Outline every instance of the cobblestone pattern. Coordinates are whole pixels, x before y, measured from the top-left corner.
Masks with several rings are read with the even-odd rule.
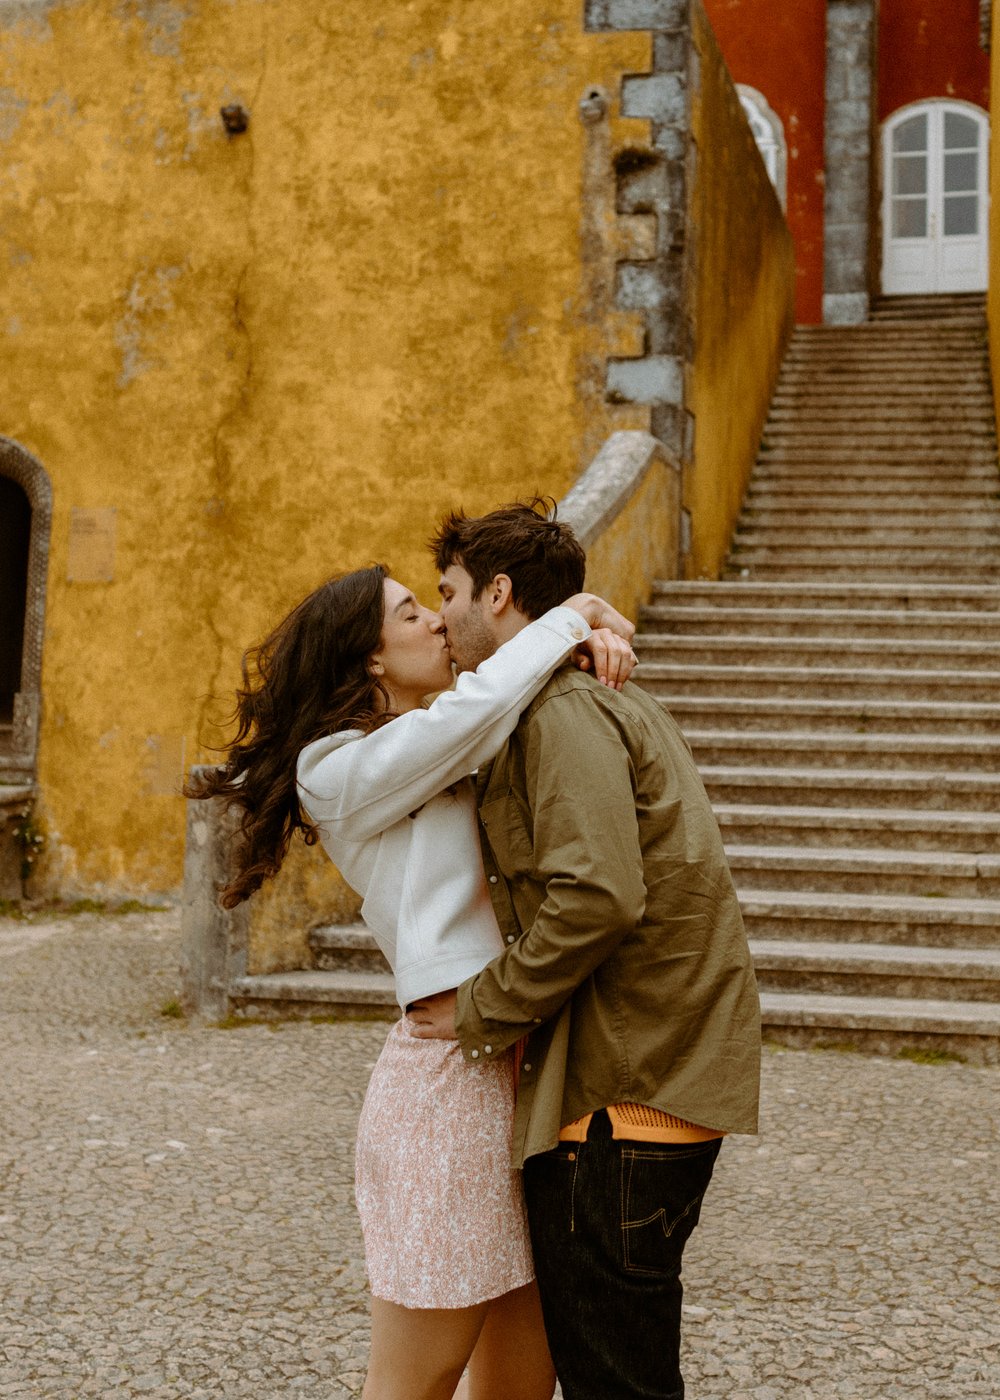
[[[266,1400],[303,1395],[338,1400],[360,1393],[368,1327],[361,1248],[351,1191],[352,1136],[364,1085],[387,1028],[369,1023],[197,1028],[159,1013],[178,993],[179,918],[174,912],[123,917],[84,916],[46,924],[0,923],[0,1397],[185,1397]],[[686,1263],[686,1367],[690,1400],[961,1400],[998,1395],[1000,1270],[997,1070],[790,1051],[765,1056],[763,1136],[727,1143]]]

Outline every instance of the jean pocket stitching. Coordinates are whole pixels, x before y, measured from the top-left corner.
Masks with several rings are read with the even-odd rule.
[[[667,1211],[662,1207],[640,1220],[627,1220],[627,1200],[630,1194],[633,1163],[638,1159],[648,1160],[657,1158],[657,1154],[638,1152],[628,1152],[629,1170],[620,1174],[620,1222],[624,1268],[627,1272],[663,1276],[668,1270],[631,1261],[630,1236],[636,1229],[649,1226],[659,1220],[663,1223],[663,1235],[665,1240],[669,1240],[679,1225],[703,1203],[707,1188],[695,1194],[685,1207],[674,1216],[668,1228],[666,1227]]]

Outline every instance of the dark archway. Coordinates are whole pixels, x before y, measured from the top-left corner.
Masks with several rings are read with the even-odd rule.
[[[27,781],[34,780],[40,706],[42,649],[52,507],[51,483],[42,465],[28,452],[13,440],[0,437],[0,776]]]
[[[27,591],[27,581],[32,512],[26,492],[19,484],[5,477],[0,477],[0,726],[11,726],[13,721],[14,697],[20,690]]]

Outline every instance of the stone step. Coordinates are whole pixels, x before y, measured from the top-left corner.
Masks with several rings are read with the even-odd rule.
[[[984,579],[1000,569],[1000,546],[974,545],[965,550],[958,544],[951,547],[932,544],[925,546],[915,542],[908,550],[892,544],[881,548],[878,544],[852,546],[836,541],[824,546],[818,543],[808,548],[748,543],[736,540],[727,562],[731,568],[739,568],[761,564],[775,564],[788,568],[799,565],[813,567],[836,564],[841,570],[850,566],[864,568],[895,569],[904,576],[908,563],[915,577],[929,569],[946,572],[953,568],[961,575],[980,571]]]
[[[870,504],[861,504],[857,497],[843,497],[839,504],[815,505],[817,499],[793,501],[762,494],[746,497],[737,524],[737,531],[742,533],[752,529],[817,529],[822,528],[849,531],[875,528],[920,533],[928,531],[947,532],[981,529],[995,533],[1000,530],[1000,498],[982,497],[982,504],[969,507],[962,497],[945,497],[945,506],[930,511],[922,501],[908,496],[905,511],[890,507],[891,496],[878,497]]]
[[[964,459],[957,465],[944,465],[940,461],[920,462],[911,461],[873,462],[856,454],[849,461],[841,456],[823,459],[792,456],[783,462],[759,461],[754,467],[749,485],[758,491],[765,487],[795,490],[807,489],[874,491],[882,490],[973,491],[991,496],[1000,481],[1000,473],[994,461],[970,463]]]
[[[868,700],[793,697],[689,696],[672,694],[639,679],[687,731],[711,724],[719,729],[785,734],[802,732],[846,735],[873,736],[892,734],[925,737],[929,743],[940,737],[992,738],[1000,734],[1000,703],[986,704]]]
[[[932,364],[937,363],[933,358],[934,346],[940,346],[942,358],[962,360],[983,354],[988,342],[988,323],[984,320],[953,321],[946,324],[923,323],[916,319],[894,325],[871,323],[856,327],[798,327],[792,335],[785,358],[813,356],[835,358],[839,363],[854,355],[884,355],[905,362],[906,355],[911,349]]]
[[[836,455],[843,459],[856,457],[868,463],[896,461],[912,465],[917,462],[968,465],[977,463],[996,466],[997,446],[994,434],[974,434],[966,430],[950,434],[945,430],[935,433],[921,432],[874,433],[855,426],[842,432],[832,429],[814,433],[800,428],[768,430],[760,445],[758,460],[762,465],[791,457],[797,460],[826,460]]]
[[[924,422],[938,424],[942,414],[953,421],[964,423],[970,421],[987,425],[991,430],[995,427],[992,400],[984,390],[973,400],[964,398],[952,403],[943,398],[939,404],[925,395],[915,396],[910,402],[901,402],[897,396],[882,396],[861,405],[836,395],[807,404],[800,396],[786,405],[777,394],[772,401],[768,425],[816,425],[858,423],[859,409],[874,422],[884,426],[899,423],[906,426]]]
[[[925,732],[847,733],[825,730],[754,730],[693,728],[686,724],[683,730],[698,764],[728,767],[743,765],[805,767],[886,769],[917,768],[923,771],[1000,773],[1000,735],[943,735]]]
[[[844,401],[872,402],[877,396],[890,396],[904,402],[914,395],[914,381],[903,374],[870,373],[837,371],[827,367],[803,368],[783,371],[776,390],[777,395],[798,398],[802,396],[831,397],[838,396]],[[991,385],[985,362],[982,368],[964,372],[952,366],[936,375],[926,370],[921,377],[924,401],[939,404],[943,412],[952,394],[961,399],[969,395],[983,396]]]
[[[831,429],[813,431],[805,427],[767,429],[759,446],[757,465],[764,466],[792,461],[804,463],[827,463],[835,459],[850,467],[856,460],[867,468],[881,463],[941,468],[943,474],[953,475],[970,466],[992,466],[996,471],[997,443],[992,433],[974,436],[971,432],[933,434],[921,431],[874,434],[856,426],[842,431]]]
[[[982,562],[992,562],[988,557],[991,552],[1000,560],[1000,530],[986,526],[944,528],[935,520],[925,521],[921,526],[894,527],[883,522],[879,516],[871,515],[863,523],[848,525],[812,526],[805,521],[798,524],[775,524],[754,520],[734,534],[731,548],[733,553],[757,550],[777,551],[790,547],[796,551],[809,547],[832,549],[845,545],[850,550],[870,549],[875,546],[901,552],[926,552],[975,551],[986,556]]]
[[[985,407],[948,409],[927,404],[925,400],[920,406],[895,403],[896,413],[888,413],[879,405],[864,406],[843,399],[839,404],[807,406],[800,402],[788,408],[773,405],[762,434],[770,441],[780,434],[791,436],[822,436],[857,435],[862,429],[870,429],[873,438],[898,436],[906,440],[917,440],[923,428],[930,436],[943,436],[941,430],[951,420],[963,435],[996,437],[992,409]]]
[[[803,582],[721,582],[709,580],[655,581],[652,589],[651,600],[678,603],[696,602],[702,606],[729,607],[744,606],[805,607],[827,610],[859,609],[892,610],[909,609],[995,613],[1000,611],[1000,585],[929,584],[909,579],[879,584],[842,582],[834,584]]]
[[[997,948],[1000,925],[1000,901],[989,899],[953,899],[916,896],[740,889],[740,903],[749,938],[755,940],[772,939],[817,942],[872,943],[926,947]]]
[[[785,364],[806,360],[828,360],[839,364],[884,359],[906,366],[907,359],[935,366],[947,361],[968,364],[984,354],[988,338],[984,327],[975,323],[955,324],[948,328],[919,325],[915,323],[905,329],[874,327],[820,335],[795,333],[786,351]]]
[[[825,806],[807,806],[797,801],[795,805],[714,802],[715,813],[726,844],[768,845],[822,848],[894,849],[979,854],[1000,853],[1000,814],[914,810],[886,807],[841,808]],[[989,935],[996,940],[996,928]]]
[[[754,546],[802,548],[828,540],[833,544],[851,547],[868,547],[874,542],[900,551],[907,539],[923,549],[952,548],[958,546],[1000,550],[1000,506],[979,512],[942,512],[905,515],[887,508],[875,508],[857,515],[846,511],[818,511],[806,506],[776,510],[745,503],[732,538],[731,547]]]
[[[980,353],[988,340],[988,329],[985,322],[971,322],[946,325],[922,324],[915,322],[895,327],[871,323],[854,327],[798,327],[791,338],[785,356],[829,356],[841,361],[853,355],[883,355],[904,361],[910,350],[934,363],[934,348],[940,347],[941,357]]]
[[[729,804],[744,802],[756,805],[804,805],[814,807],[919,809],[926,811],[951,811],[987,815],[1000,812],[1000,774],[971,771],[938,771],[934,769],[740,765],[702,765],[698,768],[712,803]]]
[[[779,487],[762,485],[753,480],[744,499],[744,512],[749,513],[767,513],[777,518],[786,513],[809,511],[837,516],[852,516],[863,511],[878,511],[884,519],[899,511],[899,483],[890,481],[854,486],[850,483],[825,479],[814,484],[790,482]],[[970,489],[949,483],[945,489],[916,491],[912,486],[905,491],[906,509],[937,516],[943,524],[950,524],[955,518],[985,512],[990,515],[1000,507],[1000,490]]]
[[[919,306],[911,308],[894,307],[883,310],[874,310],[870,312],[869,323],[880,326],[895,325],[904,330],[913,324],[924,321],[943,327],[949,327],[956,324],[986,325],[986,314],[984,308],[977,309],[956,307],[932,312]]]
[[[768,437],[781,433],[788,435],[813,432],[819,435],[871,435],[875,440],[897,436],[907,439],[926,434],[931,441],[945,438],[950,425],[960,439],[978,439],[985,435],[995,439],[996,433],[994,413],[985,403],[970,407],[963,403],[956,405],[924,398],[919,401],[905,402],[890,394],[883,403],[872,401],[862,405],[846,397],[805,407],[801,399],[788,409],[772,403],[764,430]]]
[[[950,496],[957,491],[994,498],[1000,488],[1000,471],[994,458],[988,454],[975,462],[964,453],[959,460],[944,463],[939,455],[922,460],[910,452],[901,458],[874,460],[869,452],[820,456],[792,452],[773,460],[766,454],[760,455],[753,465],[748,489],[758,489],[766,483],[772,485],[784,483],[790,491],[814,489],[851,493],[898,494],[901,489]]]
[[[822,416],[854,410],[861,419],[880,414],[884,406],[892,405],[892,418],[904,418],[908,409],[923,415],[946,415],[954,409],[964,415],[970,413],[992,415],[994,411],[993,395],[985,376],[981,385],[970,384],[952,395],[943,386],[938,391],[908,391],[900,386],[888,395],[881,386],[857,384],[848,392],[843,384],[814,385],[810,380],[779,384],[771,401],[770,413],[785,416],[799,413]]]
[[[994,1003],[996,1013],[1000,1014],[1000,948],[957,949],[923,948],[865,943],[810,942],[798,940],[754,940],[750,946],[761,992],[805,991],[813,994],[861,997],[887,997],[921,1001],[938,1000],[949,1002]]]
[[[888,640],[926,639],[938,642],[949,640],[980,640],[987,643],[1000,643],[1000,613],[973,613],[924,610],[835,609],[746,606],[673,605],[656,602],[641,609],[639,619],[641,634],[733,636],[734,640],[746,633],[760,637],[873,638]]]
[[[322,925],[309,930],[308,940],[316,968],[364,973],[387,973],[388,965],[373,935],[364,923],[360,922],[348,925]]]
[[[795,637],[758,636],[746,630],[730,636],[657,634],[643,631],[633,637],[633,645],[642,666],[656,662],[696,660],[707,665],[793,667],[817,665],[824,667],[850,668],[881,663],[883,669],[908,673],[914,669],[992,673],[1000,697],[1000,639],[981,637],[975,640],[933,640],[842,637],[838,639],[800,634]]]
[[[810,847],[730,844],[725,849],[734,878],[742,890],[777,889],[801,892],[839,892],[904,895],[928,898],[1000,898],[1000,854],[912,851],[888,848]],[[1000,928],[996,935],[1000,946]]]
[[[988,359],[985,341],[975,336],[965,336],[951,345],[943,346],[937,355],[931,343],[892,347],[877,344],[837,346],[811,345],[791,346],[782,364],[779,382],[783,382],[799,373],[825,373],[833,377],[854,377],[860,379],[899,379],[913,384],[916,376],[927,374],[931,382],[939,385],[949,372],[961,383],[974,381],[988,373]]]
[[[985,318],[986,310],[986,293],[977,291],[968,292],[879,294],[873,298],[870,313],[870,318],[889,318],[919,314],[935,320],[960,312],[964,314],[977,314]]]
[[[853,381],[855,393],[866,402],[875,404],[909,402],[921,406],[939,406],[945,410],[953,399],[956,404],[974,400],[987,406],[992,404],[992,391],[988,357],[984,354],[983,358],[963,367],[949,367],[949,374],[935,383],[927,383],[922,376],[901,381],[898,386],[900,393],[887,394],[880,378],[860,373],[851,376],[830,368],[817,384],[813,377],[799,371],[780,374],[772,403],[776,403],[791,391],[797,399],[803,393],[827,396],[832,404],[842,402],[837,392],[844,387],[844,381]]]
[[[769,1039],[796,1037],[794,1043],[806,1043],[846,1031],[855,1041],[860,1033],[878,1038],[858,1047],[897,1052],[900,1045],[925,1046],[960,1054],[975,1063],[995,1063],[1000,1010],[988,1001],[965,1001],[946,999],[832,995],[805,990],[765,990],[761,994],[762,1025]],[[309,1017],[395,1020],[399,1014],[388,973],[379,979],[354,972],[304,971],[240,978],[231,989],[232,1012],[238,1017]],[[834,976],[851,961],[847,956],[839,965],[833,952],[824,967],[821,953],[813,961],[814,976]],[[780,955],[774,948],[762,952],[762,978],[781,977]],[[929,988],[934,964],[914,957],[910,965],[911,975]],[[900,979],[904,974],[904,961],[883,950],[876,963]],[[968,958],[953,958],[948,966],[960,972],[971,968]],[[877,960],[869,953],[869,966]]]
[[[838,346],[824,345],[791,345],[783,361],[780,376],[781,382],[798,372],[827,373],[831,375],[877,378],[888,376],[907,380],[912,384],[916,376],[926,373],[937,383],[949,370],[960,380],[969,381],[986,373],[988,361],[985,340],[973,334],[956,339],[936,353],[933,344],[929,342],[893,347],[875,343]]]
[[[992,1065],[1000,1064],[1000,1007],[985,1003],[823,995],[818,993],[765,991],[761,995],[762,1022],[767,1040],[797,1048],[839,1045],[867,1053],[891,1055],[920,1050],[955,1055],[973,1064]]]
[[[805,459],[816,452],[827,457],[837,451],[847,463],[856,455],[869,461],[874,458],[902,458],[931,462],[996,462],[997,448],[996,434],[992,430],[975,433],[968,427],[950,434],[946,431],[914,430],[876,431],[855,418],[853,423],[815,427],[808,423],[781,424],[763,429],[758,459],[762,466],[777,456],[793,454]]]
[[[908,577],[930,582],[981,582],[987,586],[1000,580],[1000,567],[969,566],[965,567],[924,564],[907,570],[896,560],[886,560],[876,564],[840,563],[834,566],[823,560],[814,560],[806,564],[756,562],[739,559],[729,561],[722,574],[725,581],[756,580],[762,582],[809,582],[827,578],[834,582],[850,581],[875,583],[900,580]]]
[[[400,1013],[395,997],[393,977],[390,973],[322,970],[313,969],[246,976],[234,980],[229,989],[233,1014],[241,1017],[256,1016],[308,1017],[329,1016],[362,1019],[397,1019]]]
[[[832,667],[690,665],[670,662],[642,662],[635,678],[655,693],[718,696],[818,699],[958,701],[995,702],[1000,694],[1000,673],[967,671],[917,670],[910,672],[880,668],[842,670]]]

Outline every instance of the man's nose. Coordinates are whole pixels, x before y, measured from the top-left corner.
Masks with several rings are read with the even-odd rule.
[[[431,613],[430,625],[432,632],[444,632],[446,629],[446,624],[440,612],[435,613]]]

